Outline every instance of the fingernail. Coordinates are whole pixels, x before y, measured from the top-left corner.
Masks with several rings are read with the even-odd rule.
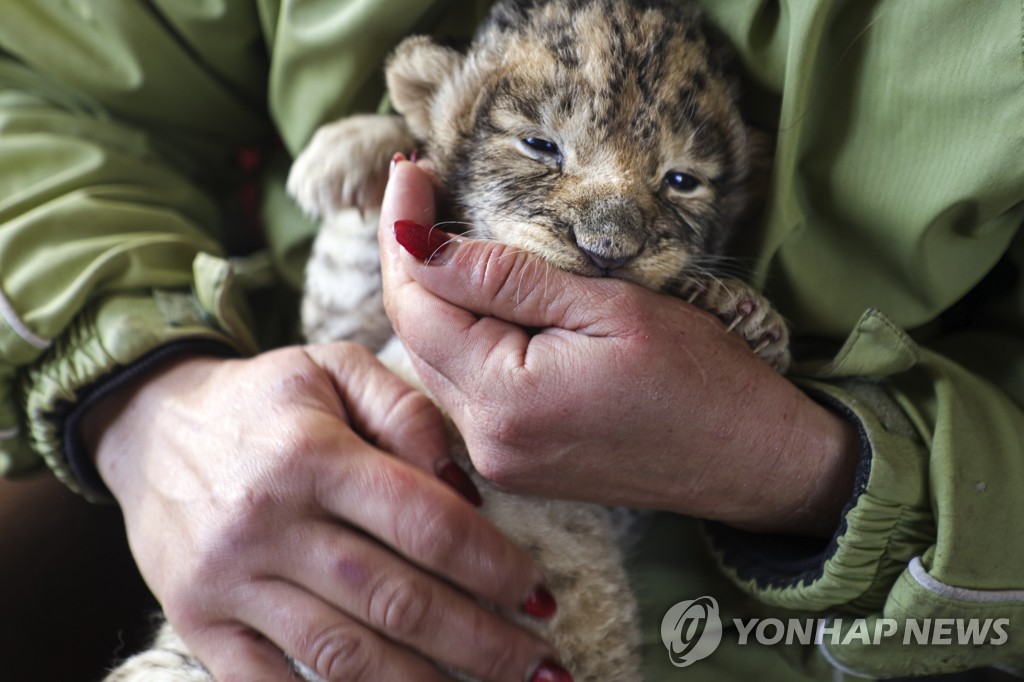
[[[394,232],[396,240],[414,257],[428,263],[432,261],[443,253],[451,242],[451,236],[442,230],[425,226],[410,220],[399,220],[394,223]]]
[[[525,601],[521,608],[522,612],[534,618],[542,620],[547,620],[553,617],[557,610],[557,604],[555,598],[547,588],[542,585],[538,585]]]
[[[405,156],[400,152],[396,152],[392,158],[389,167],[389,171],[388,173],[389,177],[392,175],[397,164],[402,161],[406,160]]]
[[[420,157],[419,150],[417,149],[413,149],[411,153],[409,158],[410,162],[414,163],[418,162],[417,161]]]
[[[436,476],[441,480],[446,483],[474,506],[480,508],[484,503],[479,491],[465,471],[451,460],[440,466]]]
[[[534,671],[533,675],[529,678],[529,682],[573,682],[573,678],[570,673],[557,662],[550,660],[546,660],[541,662],[538,668]]]

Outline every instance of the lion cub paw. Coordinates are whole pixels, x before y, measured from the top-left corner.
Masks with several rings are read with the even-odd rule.
[[[789,349],[789,330],[786,322],[767,299],[747,284],[736,280],[716,280],[708,281],[689,298],[691,302],[713,313],[725,322],[729,331],[739,333],[759,357],[779,372],[785,372],[789,367],[791,360]]]
[[[391,158],[397,152],[410,152],[415,146],[415,141],[403,120],[399,116],[376,115],[356,115],[322,126],[295,161],[288,178],[287,189],[305,213],[313,217],[327,217],[345,208],[356,208],[362,213],[379,207],[383,197]]]

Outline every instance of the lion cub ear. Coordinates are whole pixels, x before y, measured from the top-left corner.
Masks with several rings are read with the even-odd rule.
[[[415,36],[404,40],[396,49],[386,66],[386,80],[392,104],[396,111],[401,114],[415,137],[421,140],[427,139],[430,129],[430,110],[434,95],[438,89],[463,63],[465,57],[456,50],[440,45],[427,36]]]

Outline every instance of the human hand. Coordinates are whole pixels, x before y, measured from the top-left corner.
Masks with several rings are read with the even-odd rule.
[[[145,381],[106,399],[91,412],[82,435],[96,454],[97,467],[122,508],[135,560],[176,631],[219,680],[267,681],[292,679],[283,650],[327,680],[449,680],[429,660],[442,662],[484,680],[522,680],[554,653],[546,643],[479,605],[470,593],[515,612],[544,580],[538,568],[433,473],[453,482],[471,499],[476,489],[444,467],[445,433],[440,415],[428,400],[395,377],[360,346],[339,344],[274,351],[246,361],[191,357],[166,365]]]
[[[616,279],[588,279],[560,271],[528,253],[499,244],[456,238],[413,225],[433,225],[433,195],[429,177],[412,164],[398,163],[385,197],[380,235],[387,310],[425,385],[447,410],[463,436],[477,470],[498,485],[515,492],[674,511],[754,530],[822,534],[834,530],[842,506],[849,497],[859,444],[849,423],[814,402],[756,357],[742,339],[727,332],[719,319],[682,301]]]

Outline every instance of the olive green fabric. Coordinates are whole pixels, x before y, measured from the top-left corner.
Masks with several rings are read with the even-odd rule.
[[[728,629],[719,651],[683,670],[672,668],[660,639],[660,618],[674,602],[707,594],[719,600],[724,618],[835,614],[881,618],[1010,618],[1015,633],[1024,625],[1024,537],[1018,528],[1024,509],[1024,329],[1024,237],[1024,10],[1019,0],[895,2],[853,0],[703,1],[711,18],[737,46],[746,78],[746,107],[754,123],[777,134],[777,153],[765,227],[742,244],[756,280],[792,323],[800,352],[794,379],[814,395],[853,416],[869,447],[864,491],[857,496],[818,576],[775,588],[746,574],[712,536],[709,553],[694,521],[661,516],[635,558],[634,577],[643,602],[648,679],[833,679],[846,673],[880,677],[954,671],[993,663],[1024,670],[1024,640],[1018,636],[999,646],[863,644],[858,638],[818,646],[742,646]],[[297,288],[313,228],[281,192],[289,160],[320,124],[351,111],[377,109],[382,97],[381,61],[403,35],[421,31],[467,36],[488,10],[486,0],[151,1],[15,0],[6,4],[0,26],[0,471],[18,476],[48,464],[73,487],[52,414],[109,373],[174,340],[215,338],[250,353],[276,324],[265,305],[247,306],[244,298],[267,295],[267,281]],[[238,147],[270,149],[263,173],[266,250],[240,259],[228,249],[233,230],[227,207],[239,184]]]
[[[232,160],[239,147],[268,147],[264,218],[269,258],[279,280],[296,288],[314,227],[281,192],[290,154],[296,151],[320,124],[356,108],[375,108],[384,93],[380,64],[389,50],[408,32],[437,30],[468,35],[487,12],[485,3],[410,2],[380,3],[326,0],[315,2],[104,3],[20,0],[6,4],[0,28],[0,472],[10,475],[29,473],[46,460],[75,488],[57,441],[32,436],[56,432],[26,423],[26,405],[32,403],[32,420],[40,419],[112,367],[128,364],[160,345],[187,336],[175,320],[162,318],[155,305],[137,326],[153,330],[145,335],[110,334],[92,371],[62,372],[64,386],[37,385],[26,369],[38,363],[60,362],[62,335],[82,336],[83,312],[96,301],[118,295],[150,294],[154,289],[211,290],[221,286],[193,262],[202,254],[225,258],[227,196],[238,190],[239,170]],[[256,351],[251,333],[238,334],[248,316],[240,293],[222,294],[237,301],[236,309],[206,310],[201,323],[243,352]],[[267,144],[275,134],[283,139],[285,150]],[[247,272],[253,280],[266,283],[267,273]],[[220,313],[235,319],[233,330]]]

